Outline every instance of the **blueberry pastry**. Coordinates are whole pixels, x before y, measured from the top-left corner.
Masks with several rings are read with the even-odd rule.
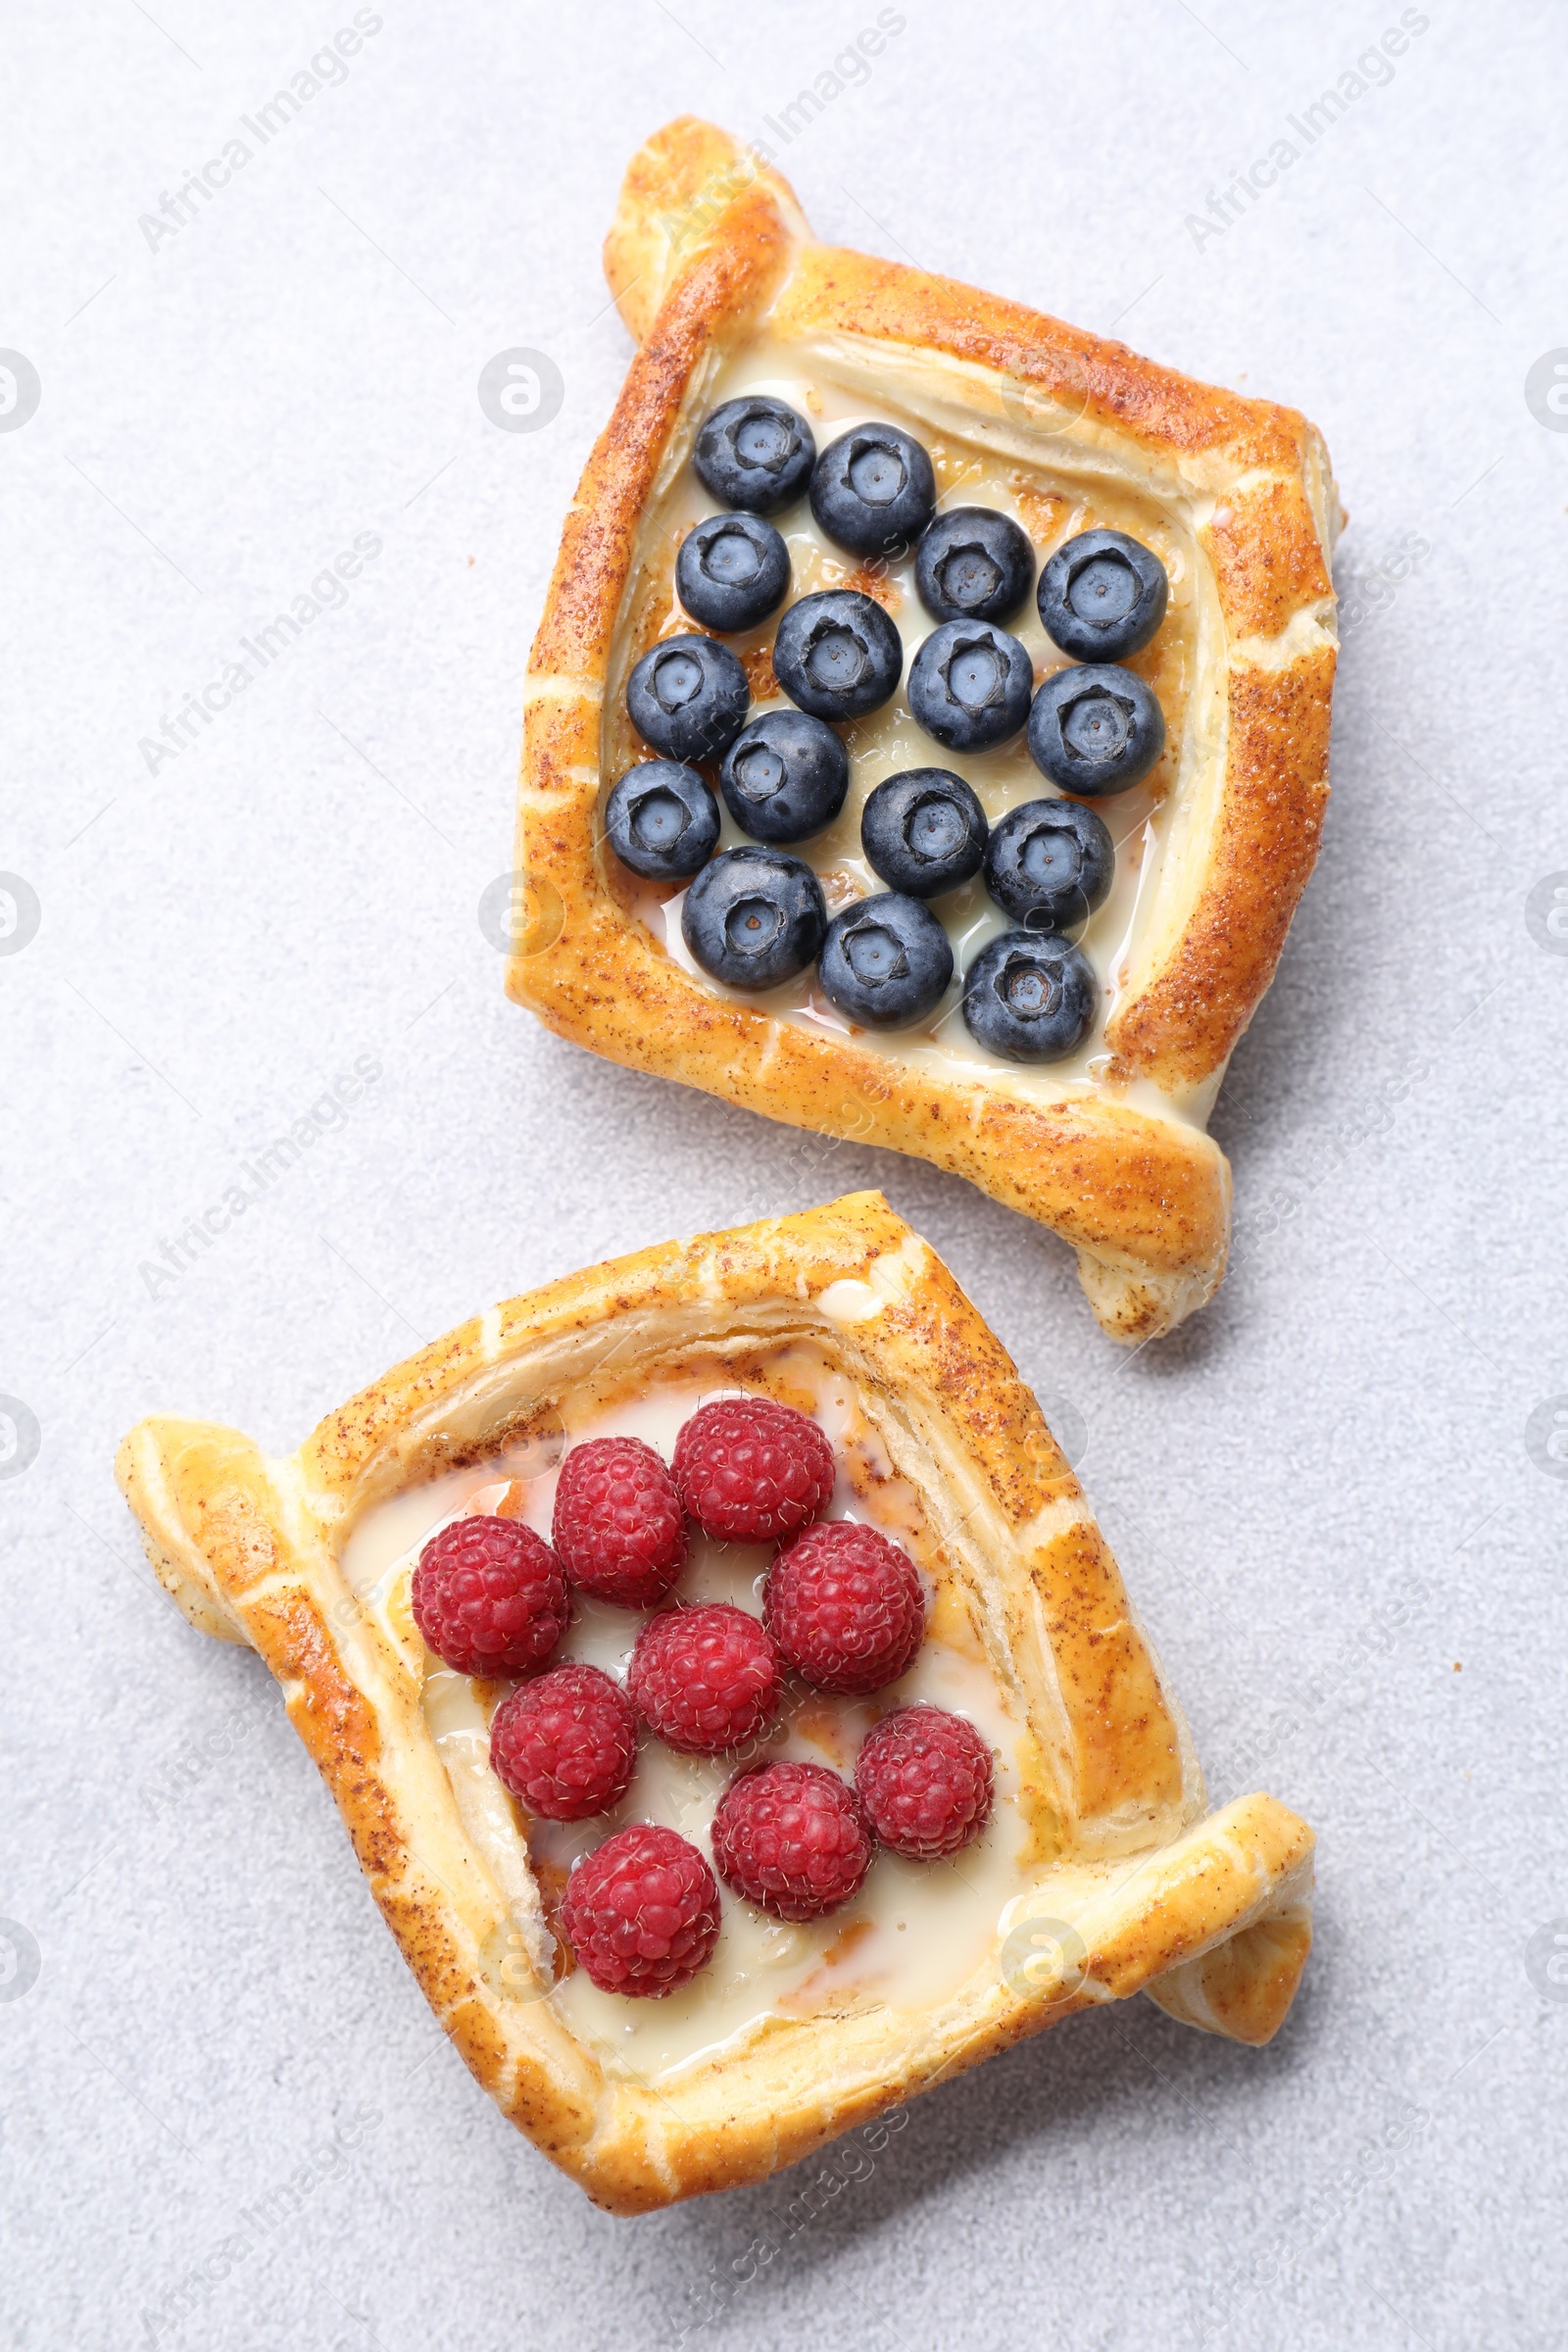
[[[507,971],[512,996],[581,1046],[793,1125],[917,1154],[973,1182],[1064,1239],[1102,1328],[1134,1345],[1167,1332],[1211,1296],[1227,1262],[1231,1171],[1205,1126],[1230,1055],[1269,984],[1319,848],[1338,638],[1329,564],[1343,518],[1323,440],[1296,411],[1206,385],[1004,299],[903,265],[817,245],[786,181],[721,130],[687,117],[655,134],[632,162],[605,250],[608,279],[638,352],[571,505],[529,668],[520,806],[521,929]],[[723,801],[724,844],[696,870],[682,912],[603,846],[606,796],[652,752],[696,772]],[[773,858],[742,916],[725,898],[728,855]],[[662,800],[641,829],[677,825]]]

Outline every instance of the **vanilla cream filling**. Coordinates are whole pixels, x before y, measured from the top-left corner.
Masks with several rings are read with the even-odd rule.
[[[1025,1865],[1030,1834],[1019,1810],[1015,1748],[1023,1730],[985,1665],[928,1634],[911,1671],[869,1703],[823,1697],[794,1685],[775,1733],[743,1757],[682,1757],[645,1736],[632,1788],[613,1813],[577,1824],[522,1823],[517,1808],[488,1767],[489,1716],[504,1690],[444,1669],[418,1639],[409,1606],[409,1583],[423,1542],[454,1517],[495,1509],[520,1468],[504,1457],[446,1474],[372,1507],[349,1534],[339,1562],[348,1583],[421,1680],[424,1714],[468,1836],[503,1895],[535,1967],[548,1962],[553,1942],[544,1921],[572,1863],[626,1822],[656,1821],[678,1831],[710,1858],[709,1829],[717,1800],[739,1763],[789,1758],[825,1763],[851,1777],[859,1740],[890,1706],[922,1699],[970,1718],[994,1750],[997,1803],[983,1836],[948,1862],[912,1863],[881,1851],[857,1898],[823,1921],[797,1925],[772,1920],[721,1886],[721,1931],[710,1963],[686,1989],[659,2000],[602,1993],[578,1968],[544,1992],[570,2031],[615,2074],[653,2083],[753,2037],[771,2024],[872,2005],[919,2014],[942,2002],[981,1964],[1039,1874]],[[812,1350],[787,1350],[790,1381],[814,1391],[815,1417],[834,1445],[841,1471],[827,1516],[870,1521],[920,1557],[920,1512],[911,1487],[895,1475],[847,1380]],[[639,1436],[668,1459],[678,1428],[706,1397],[740,1391],[672,1378],[606,1410],[597,1401],[561,1407],[565,1446],[610,1433]],[[683,1600],[726,1600],[757,1613],[772,1546],[715,1544],[693,1530],[692,1553],[677,1590]],[[574,1621],[556,1657],[593,1663],[622,1682],[643,1615],[575,1595]],[[548,1539],[559,1463],[541,1469],[536,1451],[519,1465],[531,1471],[518,1516]]]
[[[1199,623],[1196,558],[1190,537],[1162,507],[1082,454],[1080,473],[1070,470],[1071,444],[1049,470],[1018,454],[1022,436],[997,432],[946,402],[924,416],[912,411],[909,373],[888,361],[886,390],[865,378],[874,371],[863,354],[854,367],[829,347],[806,354],[764,336],[731,359],[704,390],[703,414],[732,398],[763,393],[786,401],[811,421],[820,448],[859,422],[901,422],[927,447],[938,476],[939,512],[965,505],[994,507],[1011,515],[1032,539],[1038,566],[1065,540],[1095,526],[1123,529],[1158,554],[1171,582],[1167,614],[1152,644],[1128,663],[1154,689],[1166,717],[1167,748],[1149,777],[1128,791],[1094,804],[1117,847],[1110,894],[1077,936],[1102,984],[1095,1023],[1074,1055],[1047,1065],[1001,1064],[971,1038],[961,1014],[961,976],[984,945],[1014,925],[987,894],[982,877],[930,903],[954,944],[956,978],[924,1028],[890,1033],[858,1029],[829,1002],[812,973],[760,995],[729,990],[700,970],[680,934],[684,891],[638,885],[630,903],[672,958],[707,987],[797,1025],[833,1031],[909,1067],[954,1081],[985,1079],[1035,1102],[1102,1090],[1113,1059],[1103,1040],[1149,922],[1165,852],[1170,805],[1185,771],[1200,758],[1193,686]],[[835,824],[788,851],[812,866],[823,883],[830,911],[886,888],[860,852],[860,819],[867,794],[887,776],[914,766],[949,768],[971,784],[992,824],[1023,802],[1058,796],[1031,760],[1022,735],[989,754],[951,754],[913,722],[903,681],[888,705],[842,731],[851,755],[851,790]],[[624,676],[651,642],[691,627],[673,593],[673,560],[681,538],[699,519],[719,510],[687,463],[674,471],[648,519],[642,583],[633,590],[633,622],[617,646],[607,697],[607,786],[646,752],[624,712]],[[917,647],[938,624],[917,598],[913,560],[869,568],[824,538],[805,498],[777,518],[793,564],[789,601],[832,587],[874,592],[898,627],[905,649],[904,679]],[[1022,612],[1004,624],[1029,651],[1038,679],[1071,663],[1046,636],[1031,593]],[[755,690],[779,613],[756,630],[726,637],[754,674],[754,712],[790,707],[782,694]],[[1114,1088],[1115,1100],[1200,1122],[1207,1106],[1141,1080]],[[749,841],[721,804],[723,850]]]

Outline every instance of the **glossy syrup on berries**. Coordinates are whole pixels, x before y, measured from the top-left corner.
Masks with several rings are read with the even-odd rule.
[[[717,1946],[702,1977],[666,1999],[636,2001],[599,1991],[577,1969],[547,1997],[607,2067],[657,2082],[757,2032],[768,2019],[883,2002],[915,2011],[948,1994],[990,1950],[1002,1916],[1026,1896],[1049,1821],[1033,1812],[1016,1755],[1020,1732],[961,1605],[947,1602],[939,1581],[926,1638],[910,1670],[890,1690],[864,1701],[826,1697],[792,1682],[777,1730],[746,1761],[812,1761],[852,1779],[858,1745],[889,1704],[923,1700],[972,1719],[997,1756],[997,1809],[986,1834],[953,1863],[912,1862],[880,1852],[861,1890],[839,1911],[810,1924],[778,1922],[726,1892]],[[554,1943],[549,1920],[571,1863],[625,1821],[658,1820],[709,1853],[709,1823],[738,1760],[679,1755],[645,1737],[628,1795],[611,1815],[577,1823],[532,1824],[525,1838],[511,1800],[488,1767],[489,1719],[511,1686],[434,1672],[423,1681],[423,1706],[466,1828],[493,1878],[525,1918],[529,1868],[546,1895],[533,1930],[546,1956]],[[669,1457],[676,1433],[698,1404],[723,1395],[767,1394],[811,1415],[833,1444],[839,1476],[827,1516],[867,1520],[907,1551],[928,1583],[942,1561],[912,1487],[899,1475],[853,1387],[818,1351],[800,1342],[748,1359],[694,1358],[680,1376],[618,1396],[589,1393],[563,1400],[565,1441],[632,1434]],[[347,1583],[416,1674],[425,1663],[406,1608],[409,1567],[434,1527],[459,1512],[514,1508],[536,1528],[550,1528],[556,1473],[518,1480],[506,1459],[446,1474],[372,1507],[350,1534],[340,1556]],[[726,1601],[759,1615],[772,1545],[715,1545],[694,1533],[692,1559],[678,1589],[681,1598]],[[575,1618],[560,1653],[622,1678],[642,1617],[578,1595]],[[845,1283],[822,1295],[823,1311],[853,1324],[863,1285]]]

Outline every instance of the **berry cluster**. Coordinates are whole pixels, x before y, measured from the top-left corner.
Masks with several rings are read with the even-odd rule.
[[[853,1021],[890,1030],[928,1020],[954,977],[952,942],[926,902],[983,872],[990,895],[1018,927],[979,953],[964,975],[963,1015],[977,1041],[1009,1059],[1050,1062],[1075,1051],[1093,1021],[1097,989],[1091,965],[1067,936],[1105,900],[1114,872],[1110,831],[1086,801],[1123,792],[1148,774],[1165,747],[1164,715],[1152,689],[1123,663],[1152,640],[1167,611],[1168,573],[1152,550],[1119,530],[1089,529],[1056,549],[1035,581],[1034,548],[1017,522],[998,509],[970,506],[940,514],[929,453],[903,427],[874,421],[849,429],[818,454],[808,421],[783,401],[762,396],[727,401],[704,420],[693,455],[699,480],[723,507],[685,536],[675,565],[679,602],[703,631],[661,640],[631,669],[626,704],[635,727],[660,758],[630,768],[609,795],[606,832],[620,860],[645,880],[692,882],[682,912],[682,933],[697,963],[739,990],[767,990],[816,964],[822,990]],[[951,755],[981,754],[1025,733],[1032,760],[1060,795],[1015,806],[993,833],[970,786],[949,769],[918,767],[885,778],[865,802],[860,837],[867,861],[889,888],[829,918],[817,873],[782,846],[807,841],[837,819],[849,791],[851,760],[835,726],[881,709],[899,688],[905,662],[899,630],[873,596],[848,588],[789,600],[790,556],[772,516],[804,497],[828,539],[875,566],[913,556],[914,588],[937,626],[913,654],[905,693],[914,721]],[[773,675],[794,708],[751,716],[747,669],[721,636],[759,628],[783,607],[770,654]],[[1029,651],[1008,629],[1034,586],[1042,627],[1071,663],[1035,686]],[[720,853],[718,802],[694,760],[713,763],[730,816],[757,844]]]
[[[820,1519],[836,1481],[832,1446],[808,1416],[766,1398],[744,1396],[702,1406],[680,1429],[669,1467],[652,1447],[629,1436],[593,1440],[568,1452],[558,1479],[550,1544],[518,1520],[479,1515],[453,1521],[423,1546],[412,1583],[413,1614],[428,1646],[459,1672],[521,1679],[491,1719],[491,1768],[532,1817],[573,1823],[609,1812],[625,1796],[635,1770],[639,1724],[677,1752],[729,1756],[765,1735],[777,1716],[788,1670],[819,1691],[861,1697],[885,1689],[908,1670],[924,1637],[925,1599],[915,1567],[899,1545],[866,1525]],[[802,1761],[750,1766],[735,1774],[714,1814],[710,1841],[718,1874],[736,1893],[782,1920],[812,1920],[848,1901],[864,1882],[877,1846],[922,1861],[954,1853],[983,1829],[992,1803],[992,1756],[966,1720],[923,1703],[895,1709],[863,1740],[852,1785],[827,1767]],[[562,1921],[577,1958],[596,1985],[626,1994],[661,1996],[690,1982],[710,1958],[719,1928],[718,1885],[703,1854],[673,1831],[641,1822],[615,1831],[571,1872]],[[688,1518],[713,1540],[779,1544],[764,1584],[762,1617],[724,1603],[665,1606],[688,1556]],[[651,1615],[636,1638],[624,1690],[601,1669],[575,1661],[547,1666],[569,1622],[571,1589]]]

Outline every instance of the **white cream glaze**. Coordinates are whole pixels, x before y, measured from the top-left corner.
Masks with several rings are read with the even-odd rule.
[[[1170,578],[1170,608],[1153,645],[1129,664],[1154,686],[1167,719],[1167,749],[1149,779],[1128,792],[1095,804],[1117,847],[1111,893],[1079,934],[1102,986],[1095,1025],[1074,1056],[1039,1068],[999,1062],[973,1042],[961,1016],[961,974],[985,943],[1012,925],[976,880],[931,903],[955,946],[956,979],[931,1021],[921,1030],[882,1034],[858,1028],[833,1006],[810,975],[761,995],[728,991],[697,967],[679,932],[684,893],[642,886],[631,904],[673,959],[705,986],[794,1023],[830,1029],[892,1058],[955,1081],[986,1079],[1034,1102],[1101,1092],[1112,1060],[1103,1036],[1157,888],[1171,794],[1185,762],[1197,627],[1194,558],[1187,536],[1152,500],[1099,473],[1041,467],[999,450],[977,420],[972,433],[911,415],[898,394],[868,399],[863,367],[838,379],[830,351],[800,352],[763,336],[728,362],[705,393],[704,412],[746,393],[774,395],[809,417],[821,446],[858,423],[878,419],[906,424],[934,457],[941,509],[971,504],[996,507],[1019,521],[1034,543],[1038,567],[1057,544],[1092,526],[1124,528],[1157,551]],[[1057,796],[1028,756],[1023,737],[983,756],[948,753],[913,722],[902,685],[884,710],[842,731],[852,754],[852,785],[841,816],[819,836],[792,847],[823,879],[830,910],[885,888],[859,850],[860,816],[867,794],[886,776],[916,765],[948,768],[970,782],[992,822],[1025,801]],[[937,624],[917,598],[912,558],[882,569],[878,581],[823,537],[804,499],[776,519],[793,560],[790,601],[825,588],[875,586],[904,641],[906,679],[914,651]],[[672,593],[673,551],[695,522],[719,510],[687,464],[675,473],[653,515],[647,544],[659,550],[652,608],[622,655],[690,626]],[[1140,1080],[1114,1088],[1115,1101],[1200,1124],[1209,1104]],[[623,675],[615,674],[607,693],[611,764],[607,783],[646,752],[623,717]],[[1031,594],[1022,612],[1004,625],[1025,645],[1039,678],[1072,663],[1046,637]],[[745,660],[770,645],[778,614],[758,629],[726,639]],[[721,849],[748,841],[721,804]],[[754,711],[790,707],[778,692],[754,701]]]
[[[654,2083],[782,2020],[868,2003],[920,2013],[953,1991],[993,1948],[1001,1919],[1030,1888],[1027,1827],[1016,1808],[1018,1726],[987,1669],[929,1634],[911,1672],[869,1703],[824,1698],[794,1685],[779,1724],[755,1756],[823,1761],[851,1775],[858,1741],[887,1708],[920,1698],[974,1720],[993,1749],[998,1799],[986,1833],[950,1862],[917,1865],[881,1852],[858,1896],[837,1914],[811,1925],[780,1924],[721,1889],[721,1934],[710,1964],[688,1988],[659,2001],[603,1993],[575,1969],[547,1993],[570,2030],[613,2071]],[[518,1464],[504,1457],[438,1477],[373,1506],[349,1533],[339,1563],[351,1589],[421,1678],[425,1715],[467,1833],[511,1908],[525,1950],[538,1962],[551,1948],[529,1881],[529,1861],[552,1895],[571,1864],[623,1823],[651,1819],[676,1829],[707,1854],[712,1810],[741,1758],[681,1757],[645,1736],[629,1794],[612,1814],[576,1825],[532,1823],[524,1836],[516,1809],[488,1767],[488,1715],[508,1686],[478,1683],[442,1667],[417,1639],[409,1609],[408,1585],[422,1543],[451,1518],[497,1508]],[[913,1491],[895,1476],[846,1379],[800,1348],[782,1353],[792,1384],[814,1388],[816,1417],[839,1453],[840,1475],[828,1516],[869,1520],[907,1543],[919,1522]],[[669,1459],[676,1431],[701,1400],[742,1390],[672,1379],[610,1408],[562,1406],[567,1446],[609,1433],[638,1435]],[[692,1554],[677,1591],[684,1599],[723,1599],[758,1612],[771,1546],[714,1544],[693,1530]],[[578,1596],[573,1623],[557,1655],[594,1662],[621,1682],[643,1616]],[[512,1495],[518,1516],[548,1537],[558,1472],[551,1466]]]

